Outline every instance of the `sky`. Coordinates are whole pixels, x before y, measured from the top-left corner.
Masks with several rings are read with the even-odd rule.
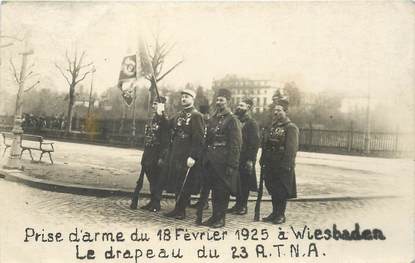
[[[165,68],[183,58],[184,62],[160,84],[179,88],[190,82],[210,88],[213,80],[221,78],[228,74],[264,79],[272,79],[279,83],[295,81],[303,91],[316,92],[327,90],[339,91],[348,96],[366,96],[369,89],[372,97],[382,99],[390,98],[408,100],[410,105],[414,96],[415,73],[415,4],[409,1],[357,2],[348,1],[324,2],[295,1],[291,2],[220,2],[206,3],[186,2],[182,3],[166,2],[15,2],[3,3],[1,7],[1,35],[22,35],[28,28],[31,33],[30,45],[35,52],[29,59],[35,63],[35,71],[40,74],[41,87],[54,86],[63,92],[68,88],[54,65],[64,63],[65,50],[86,50],[88,61],[93,61],[96,67],[94,86],[98,93],[116,84],[122,57],[136,51],[138,37],[144,37],[150,44],[153,34],[158,32],[162,40],[176,45],[168,59]],[[16,43],[13,47],[2,48],[2,85],[4,89],[10,79],[8,58],[13,57],[17,65],[22,44]],[[91,80],[88,76],[83,83],[88,87]]]

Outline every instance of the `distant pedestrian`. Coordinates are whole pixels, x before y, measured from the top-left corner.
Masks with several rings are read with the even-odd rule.
[[[272,222],[275,224],[281,224],[285,222],[285,212],[288,199],[297,197],[295,169],[295,164],[296,154],[298,150],[299,142],[299,131],[296,125],[290,121],[287,115],[288,107],[288,99],[282,96],[276,103],[273,109],[273,118],[272,125],[264,131],[262,142],[262,152],[260,160],[260,164],[264,174],[265,185],[272,199],[273,212],[262,220],[266,222]]]

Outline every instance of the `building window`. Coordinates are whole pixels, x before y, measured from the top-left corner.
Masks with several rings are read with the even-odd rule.
[[[263,99],[263,105],[266,106],[267,104],[267,99],[265,96]]]

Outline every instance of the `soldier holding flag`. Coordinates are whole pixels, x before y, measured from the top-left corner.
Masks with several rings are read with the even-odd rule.
[[[152,106],[153,116],[150,122],[145,127],[145,133],[144,150],[141,161],[141,164],[143,171],[147,177],[150,187],[151,199],[149,203],[140,208],[154,212],[158,212],[160,209],[160,201],[162,192],[161,171],[161,165],[167,154],[170,137],[167,118],[164,112],[164,105],[166,101],[165,97],[159,96],[159,102],[154,101]],[[137,209],[138,195],[140,184],[140,178],[137,184],[135,193],[133,196],[131,206],[132,209]]]

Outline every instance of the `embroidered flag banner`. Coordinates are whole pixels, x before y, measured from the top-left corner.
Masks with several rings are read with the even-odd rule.
[[[118,86],[121,91],[121,94],[125,102],[129,107],[133,101],[134,97],[134,83],[137,78],[137,65],[140,69],[141,67],[137,63],[136,55],[131,55],[124,58],[121,65],[121,70],[119,76]]]

